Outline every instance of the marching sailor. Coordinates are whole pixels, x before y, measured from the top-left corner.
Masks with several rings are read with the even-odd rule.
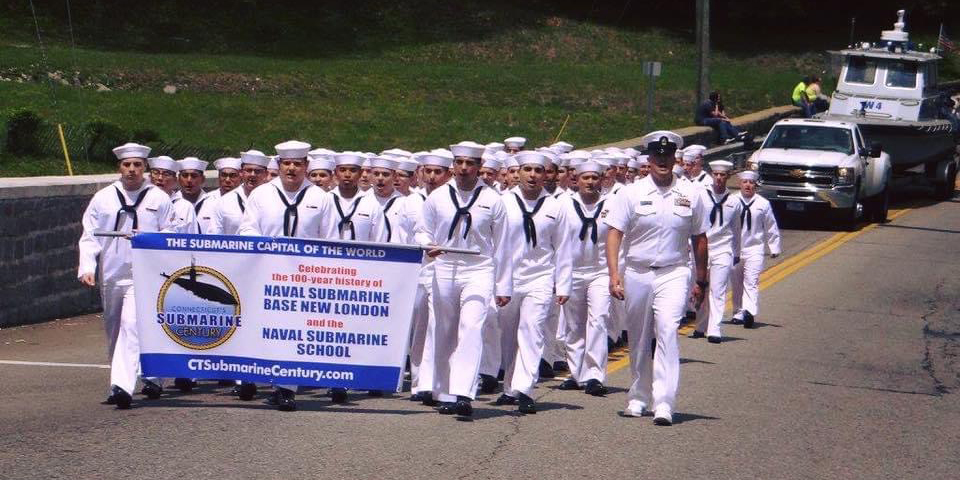
[[[570,240],[566,233],[566,216],[560,202],[544,190],[545,164],[550,161],[542,152],[524,151],[514,156],[520,166],[520,182],[510,193],[502,196],[511,237],[522,238],[524,243],[514,250],[512,256],[514,289],[511,301],[500,313],[500,322],[503,333],[501,347],[505,355],[504,394],[497,399],[497,404],[518,404],[520,413],[536,413],[536,407],[531,395],[538,379],[545,346],[551,345],[556,335],[556,326],[551,330],[547,321],[554,302],[562,305],[566,302],[570,291],[571,259]]]
[[[224,194],[217,203],[217,207],[208,233],[216,234],[236,235],[245,211],[248,198],[254,189],[267,181],[269,177],[267,169],[269,158],[261,152],[256,150],[250,150],[241,153],[240,162],[240,186]]]
[[[708,271],[710,287],[707,296],[707,301],[702,302],[697,313],[697,329],[691,334],[691,338],[702,338],[705,334],[710,343],[720,343],[722,338],[721,331],[721,322],[724,311],[727,290],[731,271],[740,261],[740,221],[741,205],[738,198],[727,189],[726,184],[734,164],[725,160],[710,161],[711,175],[714,181],[712,186],[703,189],[701,194],[703,203],[709,210],[709,227],[707,231],[708,253]]]
[[[522,137],[514,136],[516,137],[510,137],[504,140],[504,151],[510,154],[515,154],[522,150],[527,142],[526,138]]]
[[[754,318],[759,310],[759,274],[763,270],[764,256],[764,244],[769,251],[771,258],[775,258],[781,254],[780,236],[778,225],[769,201],[756,192],[757,172],[748,170],[740,173],[740,193],[736,198],[740,203],[742,210],[740,214],[741,222],[740,238],[741,254],[741,261],[733,270],[733,309],[735,313],[731,323],[736,324],[742,322],[745,328],[753,328]]]
[[[707,148],[701,145],[690,145],[683,150],[683,166],[685,178],[696,185],[708,188],[713,184],[713,179],[709,173],[703,171],[703,153]]]
[[[169,231],[176,233],[195,233],[195,212],[190,202],[175,202],[174,199],[179,185],[177,177],[180,169],[180,164],[168,156],[159,156],[148,159],[148,163],[150,167],[150,176],[151,182],[170,197],[173,204],[173,216]]]
[[[672,172],[675,150],[683,140],[671,131],[658,131],[644,137],[651,166],[651,174],[612,198],[604,220],[609,227],[606,248],[611,297],[625,301],[626,320],[629,337],[630,362],[634,379],[628,395],[629,401],[623,413],[628,416],[641,416],[652,407],[655,425],[671,425],[679,377],[679,355],[677,331],[687,300],[690,269],[687,265],[687,249],[691,239],[696,253],[696,283],[691,293],[699,304],[708,285],[706,267],[707,247],[706,232],[708,224],[700,192],[688,183],[678,181]],[[623,277],[617,260],[621,245],[626,249]],[[651,351],[652,338],[656,338],[655,355]]]
[[[279,159],[280,174],[277,178],[253,190],[248,197],[243,218],[237,234],[242,235],[328,239],[337,238],[337,223],[333,221],[334,209],[330,195],[306,180],[308,162],[307,157],[311,145],[298,141],[286,141],[275,146]],[[296,384],[278,384],[270,401],[282,411],[291,411],[296,409],[295,393],[297,388]]]
[[[491,298],[495,296],[498,307],[508,305],[512,292],[512,266],[510,256],[514,249],[506,227],[506,214],[500,195],[478,180],[484,146],[471,142],[462,142],[450,147],[454,157],[455,181],[432,192],[424,205],[421,221],[417,226],[418,239],[424,246],[440,246],[427,253],[434,259],[435,273],[433,291],[435,315],[435,365],[433,394],[442,402],[439,413],[472,416],[471,401],[475,396],[482,346],[481,334]],[[442,247],[473,249],[480,250],[478,255],[442,252]]]
[[[482,157],[483,162],[480,170],[479,177],[487,186],[496,190],[496,191],[500,191],[500,183],[498,180],[503,165],[499,159],[497,159],[494,153],[485,152]]]
[[[204,233],[197,221],[199,212],[205,203],[208,195],[203,189],[205,181],[204,172],[208,163],[195,157],[187,157],[178,161],[180,168],[177,178],[181,189],[171,197],[172,202],[176,205],[181,202],[186,202],[193,208],[195,219],[194,225],[189,233]],[[203,227],[208,227],[206,223]]]
[[[311,182],[325,191],[330,191],[335,185],[333,174],[335,167],[335,162],[332,158],[332,154],[328,154],[322,149],[318,149],[310,151],[308,170],[308,177]]]
[[[563,305],[564,339],[570,374],[558,387],[563,390],[584,389],[587,394],[601,396],[606,394],[605,379],[608,353],[607,336],[607,320],[610,310],[609,278],[606,267],[606,240],[608,227],[601,217],[606,201],[600,195],[601,176],[604,172],[604,167],[596,162],[588,161],[577,166],[574,176],[579,191],[561,199],[568,220],[565,235],[571,238],[572,283],[569,300]]]
[[[110,392],[105,403],[114,404],[121,409],[130,408],[139,369],[139,340],[132,273],[132,246],[127,238],[94,236],[96,231],[147,232],[168,231],[174,216],[169,195],[145,181],[144,172],[150,148],[132,142],[112,149],[117,158],[120,177],[116,182],[98,191],[87,206],[82,219],[83,232],[79,242],[78,280],[90,287],[96,286],[99,274],[104,324],[111,366],[110,377]],[[158,397],[162,391],[161,385],[145,380],[145,394],[152,399]]]
[[[199,233],[209,234],[215,227],[215,219],[221,198],[228,193],[236,188],[240,183],[240,176],[241,162],[239,158],[231,157],[226,157],[215,160],[214,165],[218,172],[218,179],[219,185],[218,189],[208,192],[203,200],[197,204],[200,206],[196,209],[197,222]]]
[[[416,173],[419,167],[419,163],[410,157],[404,157],[396,159],[398,163],[396,174],[395,187],[400,194],[407,197],[414,195],[418,197],[424,201],[426,196],[414,191],[416,180]]]

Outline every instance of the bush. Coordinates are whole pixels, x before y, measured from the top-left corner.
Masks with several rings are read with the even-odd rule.
[[[38,155],[42,152],[40,137],[41,130],[43,126],[43,121],[36,114],[29,110],[22,109],[14,112],[7,121],[5,147],[6,152],[16,155]]]
[[[148,129],[141,129],[133,132],[132,137],[132,141],[137,143],[144,144],[161,141],[160,135],[155,131]]]
[[[86,156],[89,161],[112,164],[116,163],[116,158],[113,154],[112,149],[127,142],[130,135],[118,126],[109,122],[102,120],[94,120],[84,126],[84,133],[85,143],[84,147]]]

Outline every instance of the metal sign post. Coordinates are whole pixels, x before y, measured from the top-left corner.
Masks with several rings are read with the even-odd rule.
[[[655,86],[655,79],[661,75],[662,66],[661,62],[654,62],[644,62],[643,67],[643,72],[648,78],[647,118],[646,127],[646,131],[652,131],[653,110]]]

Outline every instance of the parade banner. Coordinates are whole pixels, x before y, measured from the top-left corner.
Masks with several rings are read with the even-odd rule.
[[[407,351],[412,311],[422,253],[418,248],[287,238],[147,233],[132,236],[133,268],[143,376],[242,380],[252,382],[395,391],[400,388]]]

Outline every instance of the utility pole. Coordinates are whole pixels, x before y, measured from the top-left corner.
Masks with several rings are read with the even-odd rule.
[[[698,70],[697,107],[708,98],[710,89],[709,80],[710,35],[709,23],[710,13],[709,0],[696,0],[696,37],[698,53]]]

